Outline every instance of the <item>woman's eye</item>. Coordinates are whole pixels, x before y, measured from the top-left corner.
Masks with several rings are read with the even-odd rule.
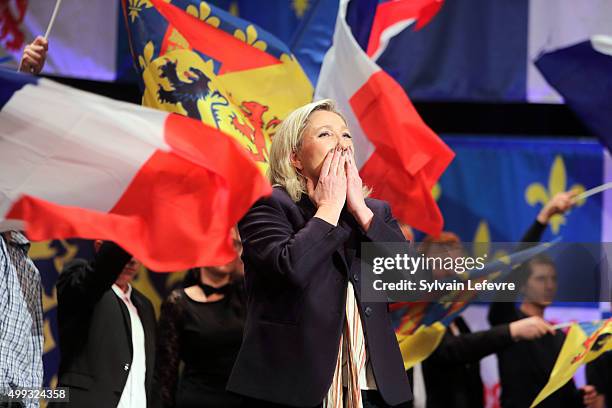
[[[319,137],[323,137],[328,136],[331,134],[328,132],[323,132],[319,134]]]
[[[344,137],[348,138],[352,138],[352,136],[348,133],[344,133],[343,136]]]

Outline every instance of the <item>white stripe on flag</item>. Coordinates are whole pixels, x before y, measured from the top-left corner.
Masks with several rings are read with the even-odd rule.
[[[377,61],[378,58],[383,54],[387,47],[390,40],[411,25],[416,21],[413,17],[411,19],[400,21],[398,23],[391,25],[384,30],[382,32],[380,36],[380,43],[378,49],[374,53],[371,58],[373,61]]]
[[[112,209],[140,168],[157,149],[170,150],[164,141],[164,122],[168,114],[163,112],[113,100],[69,88],[43,79],[36,85],[28,85],[14,95],[0,112],[0,160],[4,168],[0,175],[0,219],[4,217],[11,206],[23,193],[62,205],[76,206],[105,212]]]

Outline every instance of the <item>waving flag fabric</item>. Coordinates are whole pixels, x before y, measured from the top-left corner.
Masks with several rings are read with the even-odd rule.
[[[353,141],[356,147],[356,158],[362,180],[373,189],[373,196],[389,202],[396,217],[421,231],[436,235],[441,231],[443,224],[442,216],[431,194],[431,190],[454,156],[452,152],[422,120],[402,88],[373,62],[368,57],[355,40],[345,19],[348,0],[342,0],[337,19],[333,45],[325,57],[316,91],[316,97],[328,97],[336,100],[347,119],[353,134]]]
[[[276,38],[255,26],[205,2],[188,0],[176,0],[171,3],[164,0],[151,0],[141,7],[134,7],[127,0],[123,0],[123,7],[129,31],[133,56],[144,87],[143,105],[181,114],[201,121],[234,138],[249,151],[262,170],[267,169],[268,149],[276,127],[288,113],[312,100],[312,86],[297,61],[286,46]]]
[[[612,35],[612,3],[606,0],[581,1],[567,0],[526,0],[516,1],[465,0],[446,2],[434,20],[420,31],[405,30],[390,40],[385,50],[377,60],[378,64],[395,78],[415,100],[510,102],[562,103],[559,95],[544,79],[534,64],[539,55],[583,41],[596,34]]]
[[[367,53],[372,59],[376,60],[385,50],[390,40],[405,29],[414,24],[415,30],[419,30],[429,23],[438,12],[443,4],[443,0],[387,0],[381,1],[376,10],[376,11],[367,47]]]
[[[549,396],[568,382],[573,376],[581,365],[591,362],[607,351],[612,350],[612,318],[594,322],[573,323],[567,333],[566,338],[556,362],[550,375],[549,381],[533,402],[531,407],[535,407]]]
[[[40,80],[0,70],[0,160],[3,166],[0,175],[0,230],[24,229],[31,240],[74,237],[113,240],[153,270],[170,271],[196,266],[225,264],[236,256],[230,238],[230,230],[258,198],[271,192],[271,188],[244,149],[212,127],[182,116],[120,102],[67,87],[44,79]]]
[[[549,83],[561,94],[568,105],[597,136],[603,145],[612,153],[612,36],[594,36],[592,39],[542,55],[536,62],[537,67]]]

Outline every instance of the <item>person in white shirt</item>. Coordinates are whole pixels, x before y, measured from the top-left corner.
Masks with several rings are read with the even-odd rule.
[[[151,302],[130,284],[141,265],[116,244],[109,242],[96,242],[97,252],[93,261],[76,260],[66,266],[58,280],[58,310],[59,344],[61,355],[58,386],[70,388],[70,402],[57,405],[63,407],[99,407],[142,408],[155,406],[156,400],[153,396],[153,373],[155,349],[155,315]]]

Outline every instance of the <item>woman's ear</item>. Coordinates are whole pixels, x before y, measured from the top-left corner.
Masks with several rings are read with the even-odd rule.
[[[303,170],[303,166],[297,154],[297,152],[293,151],[290,156],[290,160],[292,165],[299,171],[301,171]]]

